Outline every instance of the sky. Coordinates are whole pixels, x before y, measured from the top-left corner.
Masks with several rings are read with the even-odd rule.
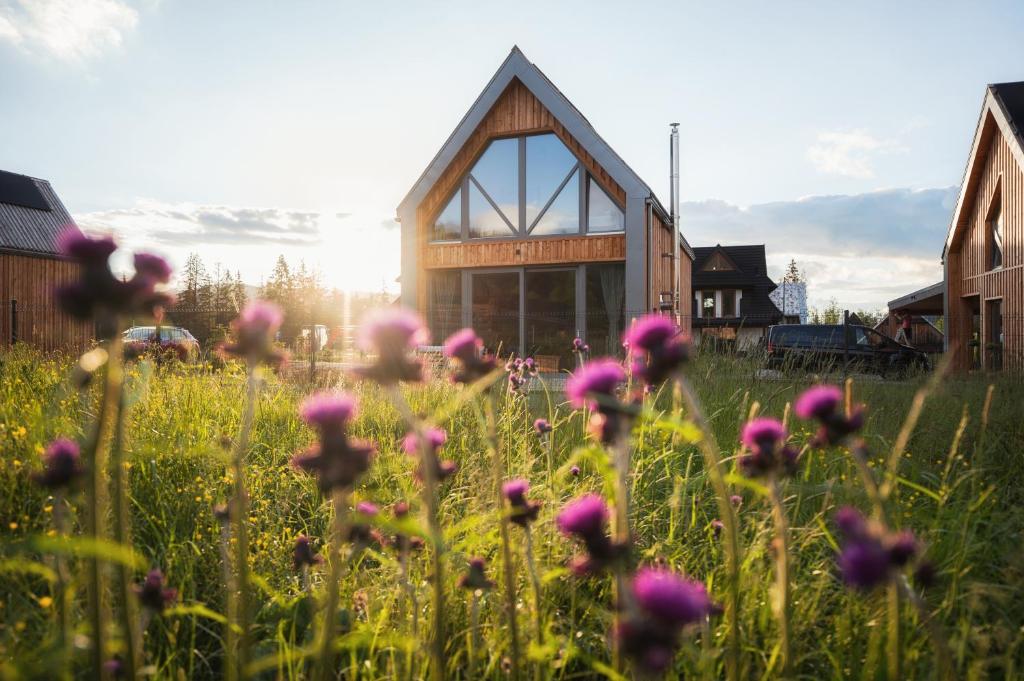
[[[691,245],[765,243],[770,275],[777,278],[792,257],[808,276],[810,304],[820,306],[833,297],[850,309],[883,307],[888,299],[940,280],[942,247],[987,83],[1024,79],[1024,4],[1017,2],[556,2],[288,2],[172,0],[0,0],[0,168],[49,179],[81,227],[117,233],[126,247],[160,251],[180,266],[191,251],[259,285],[279,254],[319,269],[326,284],[350,290],[396,290],[400,249],[394,210],[515,44],[541,69],[666,203],[668,198],[668,123],[681,123],[681,225]]]

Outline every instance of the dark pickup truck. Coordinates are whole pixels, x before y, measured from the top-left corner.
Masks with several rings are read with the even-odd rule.
[[[771,369],[800,368],[817,371],[840,370],[846,360],[852,370],[879,374],[883,376],[902,375],[914,371],[928,370],[930,363],[927,354],[906,345],[901,344],[869,327],[857,325],[793,325],[770,325],[766,338],[768,365]]]

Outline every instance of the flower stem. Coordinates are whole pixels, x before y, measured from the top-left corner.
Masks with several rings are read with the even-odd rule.
[[[439,484],[438,475],[439,465],[436,453],[427,440],[424,424],[414,413],[397,386],[392,386],[390,392],[393,403],[399,411],[409,428],[415,433],[419,446],[420,468],[423,480],[423,498],[431,541],[433,560],[433,628],[430,647],[431,653],[431,676],[436,680],[445,679],[447,673],[445,657],[445,611],[444,559],[445,545],[439,510]]]
[[[258,391],[258,381],[255,361],[249,360],[247,364],[247,385],[246,400],[233,458],[234,490],[230,513],[235,541],[234,569],[235,574],[233,618],[227,622],[228,646],[236,648],[234,652],[235,664],[226,670],[229,680],[244,679],[249,656],[249,612],[248,601],[249,579],[248,554],[248,525],[249,501],[245,478],[245,461],[253,422]],[[235,626],[239,630],[236,635]]]
[[[900,609],[900,594],[898,585],[894,581],[887,584],[887,617],[888,621],[887,642],[887,664],[888,680],[893,681],[901,680],[902,664]]]
[[[791,664],[791,640],[790,583],[789,572],[790,568],[789,529],[779,481],[777,477],[772,477],[769,484],[769,493],[772,505],[778,543],[776,547],[776,614],[778,619],[781,643],[782,663],[780,676],[787,677]]]
[[[320,635],[320,652],[316,679],[326,681],[332,677],[334,670],[334,644],[338,606],[340,598],[340,582],[343,575],[343,566],[344,562],[342,552],[346,531],[345,527],[348,497],[347,490],[343,488],[334,489],[332,498],[333,512],[329,555],[330,567]]]
[[[468,658],[468,679],[477,679],[476,668],[480,645],[479,642],[479,590],[474,590],[471,595],[470,610],[470,624]]]
[[[124,382],[121,333],[119,329],[110,343],[111,347],[107,371],[108,386],[116,393],[117,410],[114,416],[113,435],[110,457],[111,480],[113,488],[112,497],[115,542],[126,547],[131,546],[129,492],[124,459],[124,429],[126,405]],[[121,600],[120,625],[125,644],[124,669],[126,678],[134,679],[141,662],[140,635],[138,627],[138,614],[132,590],[133,569],[125,563],[117,566],[117,588]]]
[[[56,579],[55,587],[57,591],[58,624],[59,630],[58,648],[61,654],[62,664],[61,679],[71,679],[72,675],[70,667],[71,655],[71,610],[73,603],[66,559],[63,554],[58,553],[54,555]],[[54,527],[58,537],[63,538],[68,537],[68,527],[66,503],[64,494],[59,491],[54,495],[53,506]]]
[[[898,575],[898,586],[917,611],[919,619],[927,626],[934,647],[939,673],[937,677],[945,681],[954,678],[953,656],[946,638],[940,626],[936,623],[923,600],[910,584],[905,575]]]
[[[94,540],[106,540],[107,493],[105,487],[105,474],[107,470],[107,453],[104,446],[107,436],[111,414],[116,408],[119,399],[116,392],[120,377],[111,374],[110,365],[115,351],[120,353],[120,333],[114,333],[114,340],[106,341],[107,361],[103,389],[93,435],[89,442],[85,457],[89,473],[86,509],[86,533]],[[100,558],[91,556],[87,563],[87,608],[91,634],[91,669],[93,678],[101,680],[109,677],[105,667],[106,645],[106,618],[104,574]]]
[[[529,573],[534,601],[534,632],[535,642],[538,647],[544,645],[544,634],[542,600],[542,589],[534,555],[533,536],[530,526],[526,524],[524,528],[525,536],[525,558]],[[538,662],[535,666],[535,679],[541,679],[543,672],[542,663]]]
[[[496,392],[492,387],[485,402],[487,435],[492,457],[492,468],[494,480],[494,492],[499,514],[499,526],[503,567],[506,614],[510,637],[511,678],[515,681],[519,679],[520,648],[516,608],[516,586],[508,516],[506,515],[502,488],[505,466],[501,456],[496,427]]]
[[[678,379],[685,405],[691,418],[702,434],[699,444],[716,497],[719,513],[724,525],[725,535],[724,545],[727,559],[727,587],[729,596],[725,608],[725,616],[729,625],[728,654],[726,658],[726,676],[731,681],[737,681],[740,677],[740,662],[741,650],[739,617],[740,605],[740,571],[741,549],[737,521],[721,467],[717,444],[700,406],[697,398],[685,376],[679,375]]]
[[[620,419],[623,423],[615,437],[611,450],[615,475],[615,518],[613,538],[617,547],[621,548],[625,553],[621,560],[617,561],[614,568],[615,577],[614,584],[614,627],[617,632],[621,622],[622,615],[627,609],[628,590],[626,586],[627,573],[632,569],[629,556],[630,538],[629,515],[629,481],[630,449],[628,420]],[[612,666],[619,673],[624,672],[624,664],[619,637],[615,635],[612,639]]]

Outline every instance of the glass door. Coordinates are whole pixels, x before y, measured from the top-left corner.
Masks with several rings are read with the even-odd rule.
[[[541,371],[556,372],[573,367],[572,343],[577,331],[576,316],[576,273],[575,269],[526,270],[524,276],[525,284],[524,311],[525,355],[534,357]]]
[[[471,324],[483,341],[487,350],[494,352],[506,357],[521,350],[520,336],[521,270],[473,273],[471,279],[471,301],[470,318]]]

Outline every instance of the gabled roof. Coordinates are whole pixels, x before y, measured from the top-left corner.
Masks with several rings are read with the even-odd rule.
[[[762,286],[767,285],[774,289],[776,285],[767,275],[765,248],[763,245],[752,245],[699,247],[693,248],[695,259],[692,271],[693,288],[697,289],[698,285],[715,286]],[[704,271],[703,267],[715,253],[721,253],[736,266],[735,270]]]
[[[76,224],[52,188],[49,181],[0,170],[0,251],[39,255],[57,255],[56,236],[67,226]]]
[[[410,208],[415,208],[424,198],[494,105],[513,79],[520,81],[563,126],[566,130],[624,190],[628,196],[648,198],[669,225],[669,214],[650,188],[626,163],[596,131],[586,118],[534,63],[529,61],[517,45],[512,50],[446,141],[396,209],[399,214]],[[684,237],[680,237],[688,254],[692,250]]]
[[[1019,166],[1024,170],[1024,81],[994,84],[990,84],[987,88],[960,189],[943,249],[943,259],[967,222],[981,175],[981,166],[992,139],[997,132],[1004,138]]]

